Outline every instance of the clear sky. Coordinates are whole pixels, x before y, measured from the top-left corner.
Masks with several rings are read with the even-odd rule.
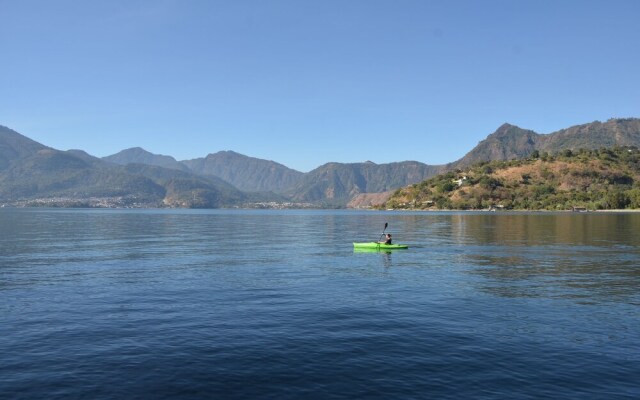
[[[505,121],[543,134],[578,124],[618,117],[640,117],[640,0],[429,1],[425,0],[147,0],[0,0],[0,123],[38,142],[61,150],[82,149],[100,158],[137,145],[153,153],[175,156],[178,160],[193,159],[222,150],[232,150],[249,156],[273,160],[304,173],[329,161],[382,163],[409,160],[438,164],[457,160]]]

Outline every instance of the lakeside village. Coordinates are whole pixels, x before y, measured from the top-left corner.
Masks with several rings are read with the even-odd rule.
[[[152,207],[149,203],[140,201],[131,197],[122,197],[100,197],[78,198],[60,197],[44,198],[26,199],[11,201],[0,203],[0,207],[14,207],[18,208],[39,207],[64,208],[147,208]]]
[[[0,203],[0,208],[10,207],[19,208],[34,208],[39,207],[62,208],[103,208],[122,209],[167,208],[176,208],[160,203],[154,202],[142,201],[134,196],[119,196],[117,197],[98,197],[80,198],[60,197],[28,199],[9,201]],[[231,208],[246,209],[314,209],[319,207],[311,203],[277,202],[256,202],[254,203],[247,203],[240,206],[229,207]]]
[[[36,208],[40,207],[47,208],[89,208],[124,209],[177,208],[159,204],[137,201],[129,197],[112,197],[98,198],[94,197],[83,199],[58,197],[56,198],[46,198],[23,200],[19,200],[10,202],[0,203],[0,208]],[[228,207],[236,209],[270,209],[274,210],[295,209],[317,209],[322,207],[311,203],[278,202],[257,202],[244,204],[240,206]],[[475,211],[488,211],[492,212],[505,210],[504,206],[500,205],[493,205],[489,208]],[[395,209],[390,208],[385,211],[401,211],[406,208],[401,207],[414,206],[416,204],[400,204],[401,208]],[[581,212],[591,211],[584,207],[575,207],[566,211]],[[429,211],[434,204],[431,200],[422,205],[425,206],[421,211]],[[386,210],[370,206],[361,206],[355,208],[363,210]]]

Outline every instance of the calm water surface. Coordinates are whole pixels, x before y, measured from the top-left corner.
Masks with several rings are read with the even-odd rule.
[[[383,213],[344,211],[216,211],[4,209],[0,209],[0,399],[17,399],[313,398],[588,399],[640,398],[640,214]],[[396,242],[409,244],[411,249],[389,253],[355,253],[351,242],[377,240],[386,221]]]

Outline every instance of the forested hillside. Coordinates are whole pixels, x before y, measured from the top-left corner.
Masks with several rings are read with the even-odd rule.
[[[576,151],[566,150],[555,154],[541,153],[536,150],[527,158],[518,160],[482,162],[463,170],[459,169],[398,190],[382,207],[398,209],[457,209],[466,210],[491,208],[521,210],[566,210],[578,207],[592,210],[613,209],[640,209],[640,152],[637,147],[615,147],[610,149],[587,150],[583,149]]]

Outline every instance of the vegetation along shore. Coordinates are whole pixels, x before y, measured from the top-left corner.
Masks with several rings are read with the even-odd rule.
[[[640,150],[636,147],[614,147],[591,150],[583,149],[575,151],[567,150],[552,154],[535,150],[528,158],[505,161],[480,162],[466,169],[458,169],[397,190],[385,203],[377,207],[383,209],[406,209],[469,210],[492,209],[523,210],[605,210],[640,209]]]

